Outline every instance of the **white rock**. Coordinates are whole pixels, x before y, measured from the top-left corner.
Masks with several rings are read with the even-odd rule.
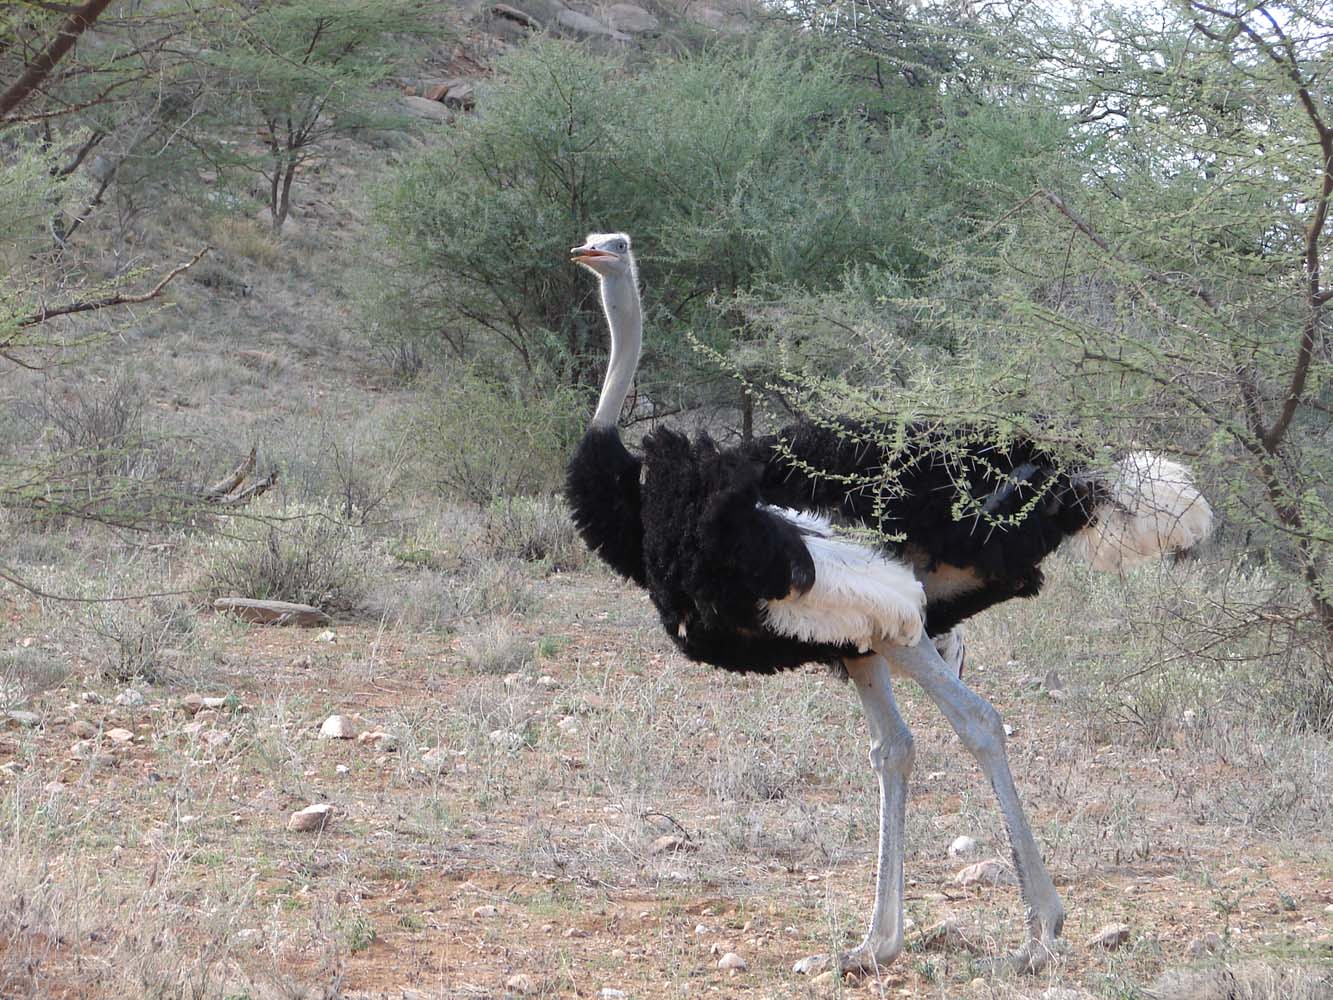
[[[80,696],[81,701],[88,704],[101,704],[104,700],[99,693],[92,691],[83,691]]]
[[[143,695],[135,689],[129,688],[119,693],[114,699],[116,704],[125,707],[136,707],[141,706],[145,703],[145,699]]]
[[[797,961],[792,968],[794,973],[804,975],[819,974],[830,966],[830,957],[826,955],[812,955]]]
[[[660,26],[659,20],[645,9],[636,5],[627,3],[615,3],[605,13],[608,24],[613,28],[624,32],[635,33],[657,30]]]
[[[62,793],[66,790],[67,786],[60,781],[54,780],[44,784],[44,791],[49,794],[53,795]]]
[[[338,764],[335,768],[335,773],[340,776],[344,776],[350,773],[350,766],[343,764]]]
[[[110,742],[120,745],[128,744],[134,741],[134,736],[132,732],[123,728],[118,727],[106,731],[105,736]]]
[[[506,989],[516,993],[525,995],[535,992],[531,978],[524,974],[516,974],[509,977],[506,981]]]
[[[972,853],[976,850],[978,845],[976,840],[969,836],[963,835],[956,838],[950,845],[947,852],[950,857],[964,856]]]
[[[542,675],[536,680],[536,685],[541,688],[547,690],[554,690],[560,686],[558,681],[553,677],[549,675]]]
[[[1000,858],[989,858],[975,863],[964,868],[957,873],[954,880],[957,885],[964,887],[979,884],[999,885],[1004,884],[1012,884],[1014,880],[1012,874]]]
[[[1099,948],[1110,951],[1118,948],[1130,940],[1131,930],[1127,925],[1120,923],[1113,923],[1105,926],[1085,942],[1085,946],[1089,949]]]
[[[332,630],[325,630],[319,634],[316,641],[330,643],[337,643],[337,634]]]
[[[627,996],[627,992],[615,988],[605,987],[600,990],[598,996],[603,1000],[624,1000]]]
[[[350,717],[342,715],[331,715],[322,723],[319,734],[322,739],[356,739],[358,732],[356,724]]]
[[[472,912],[473,918],[487,919],[495,917],[499,915],[499,908],[493,905],[488,904],[475,907]]]
[[[329,804],[313,804],[291,815],[287,828],[291,832],[318,832],[324,829],[332,817],[333,806]]]
[[[747,969],[747,963],[740,955],[733,951],[729,951],[722,956],[717,963],[717,967],[721,970],[731,970],[739,971]]]
[[[710,929],[705,924],[699,923],[694,929],[694,934],[700,937],[705,936],[710,933]]]
[[[1088,994],[1076,989],[1061,987],[1049,987],[1040,994],[1040,1000],[1087,1000]]]
[[[580,35],[607,37],[617,41],[630,41],[630,36],[619,31],[613,29],[592,17],[570,9],[562,7],[556,14],[556,21],[563,27]]]
[[[363,732],[357,738],[357,742],[361,744],[370,745],[383,752],[395,752],[398,748],[398,741],[396,737],[382,730]]]
[[[489,732],[488,737],[492,744],[503,749],[513,751],[519,749],[523,744],[523,739],[521,735],[510,730],[499,729]]]

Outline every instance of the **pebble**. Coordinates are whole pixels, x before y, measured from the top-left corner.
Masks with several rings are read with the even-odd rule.
[[[694,933],[697,936],[704,936],[711,932],[705,924],[700,923],[695,926]]]
[[[342,715],[331,715],[321,725],[319,734],[322,739],[355,739],[358,734],[356,723],[349,717]]]
[[[721,970],[741,971],[747,969],[747,963],[739,954],[733,951],[729,951],[720,958],[716,966]]]
[[[101,704],[104,700],[100,694],[94,691],[83,691],[80,696],[80,700],[87,704]]]
[[[7,722],[19,728],[34,728],[40,725],[41,719],[38,714],[30,711],[18,710],[13,710],[6,712],[5,716]]]
[[[626,992],[617,988],[603,987],[598,994],[601,1000],[624,1000],[627,996]]]
[[[203,706],[203,699],[201,695],[197,693],[189,693],[181,699],[180,706],[186,713],[193,715],[200,711]]]
[[[973,853],[976,849],[978,845],[976,840],[969,836],[963,835],[954,839],[948,848],[947,852],[950,857],[964,856]]]
[[[529,994],[535,991],[531,978],[524,974],[516,974],[509,977],[505,982],[506,989],[519,994]]]
[[[1109,951],[1117,949],[1129,940],[1132,931],[1126,924],[1114,923],[1105,926],[1085,942],[1085,947],[1089,949],[1099,948]]]
[[[326,630],[318,634],[317,641],[328,643],[337,643],[337,634],[332,630]]]
[[[541,675],[536,682],[537,686],[545,690],[554,690],[560,686],[558,681],[550,675]]]
[[[94,753],[95,749],[95,745],[92,740],[84,739],[76,742],[71,746],[70,755],[76,758],[83,759],[88,757]]]
[[[137,707],[141,706],[145,703],[145,699],[143,695],[135,689],[129,688],[119,693],[114,700],[117,705],[124,707]]]
[[[335,768],[335,773],[340,776],[347,775],[350,771],[350,766],[343,764],[338,764]]]
[[[965,867],[957,873],[954,880],[955,884],[966,887],[977,884],[987,884],[991,885],[1010,884],[1015,880],[1003,861],[998,858],[989,858]]]
[[[394,752],[398,750],[399,746],[397,738],[381,729],[360,734],[357,738],[357,743],[371,745],[382,752]]]
[[[105,736],[110,742],[120,745],[129,744],[134,740],[134,736],[132,732],[123,728],[113,728],[106,731]]]
[[[328,804],[313,804],[291,815],[287,828],[291,832],[316,832],[321,831],[326,827],[332,816],[333,806]]]
[[[496,905],[486,904],[475,907],[472,912],[473,918],[486,919],[498,916],[500,911]]]
[[[566,938],[586,938],[589,932],[574,926],[572,926],[565,929],[562,936]]]
[[[76,720],[70,726],[70,733],[74,736],[82,740],[90,739],[95,737],[97,733],[97,727],[86,720]]]
[[[519,749],[523,743],[523,739],[519,734],[509,730],[498,729],[488,733],[488,738],[493,745],[512,751]]]

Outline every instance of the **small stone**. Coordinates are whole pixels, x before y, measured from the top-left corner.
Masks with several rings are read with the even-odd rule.
[[[95,737],[97,733],[97,726],[86,720],[75,720],[70,726],[70,733],[74,736],[80,739],[91,739]]]
[[[830,957],[826,955],[814,955],[798,960],[792,967],[793,972],[797,974],[808,975],[822,972],[830,966]]]
[[[660,26],[659,20],[645,9],[636,5],[627,3],[616,3],[606,10],[607,23],[613,28],[623,32],[634,33],[656,31]]]
[[[733,951],[728,951],[718,960],[717,967],[721,970],[728,970],[741,971],[747,969],[747,963],[740,955]]]
[[[955,877],[955,884],[965,887],[978,884],[996,885],[1012,884],[1014,880],[1012,874],[1000,858],[989,858],[975,863],[960,870]]]
[[[355,739],[358,733],[356,724],[350,717],[342,715],[331,715],[322,723],[319,734],[322,739]]]
[[[509,730],[497,729],[487,734],[490,742],[500,748],[512,751],[518,750],[523,744],[523,739],[521,735]]]
[[[1186,949],[1188,956],[1192,958],[1200,958],[1219,953],[1223,948],[1223,941],[1220,935],[1215,932],[1208,932],[1191,940]]]
[[[325,630],[319,634],[316,641],[328,643],[337,643],[337,634],[332,630]]]
[[[48,794],[54,795],[62,793],[66,790],[67,786],[59,780],[54,780],[44,784],[44,791]]]
[[[952,857],[963,856],[973,853],[977,848],[978,845],[976,840],[969,836],[963,835],[958,837],[952,842],[947,850],[948,856]]]
[[[203,697],[197,693],[191,693],[182,698],[180,704],[181,709],[192,716],[203,708]]]
[[[71,756],[78,759],[85,759],[91,756],[96,750],[96,745],[92,740],[84,739],[76,742],[71,746],[70,753]]]
[[[80,694],[80,699],[83,703],[90,704],[101,704],[104,700],[100,694],[94,691],[85,691]]]
[[[624,1000],[627,996],[626,992],[617,988],[603,987],[598,994],[601,1000]]]
[[[1089,949],[1100,948],[1109,951],[1115,950],[1128,941],[1131,935],[1131,930],[1126,924],[1114,923],[1105,926],[1086,941],[1085,947]]]
[[[959,953],[979,954],[982,949],[979,944],[968,938],[956,921],[945,919],[921,931],[921,947],[928,951],[943,951]]]
[[[130,688],[119,693],[115,698],[115,704],[124,707],[137,707],[142,706],[145,702],[145,698],[141,693],[134,689]]]
[[[649,854],[656,855],[696,849],[696,845],[688,839],[678,834],[667,834],[657,838],[649,845]]]
[[[516,974],[509,977],[505,982],[506,989],[516,993],[526,995],[534,992],[534,987],[531,978],[524,974]]]
[[[206,696],[201,699],[201,707],[204,709],[223,710],[227,705],[227,698],[220,696]]]
[[[335,773],[340,776],[344,776],[350,773],[350,766],[343,764],[339,764],[335,766]]]
[[[580,938],[587,938],[588,932],[575,926],[570,926],[563,932],[562,936],[569,939]]]
[[[369,745],[383,752],[395,752],[398,748],[398,741],[396,737],[382,730],[375,730],[360,734],[357,738],[358,744]]]
[[[488,904],[475,907],[472,912],[472,917],[480,919],[488,919],[498,916],[500,912],[498,906]]]
[[[6,724],[16,728],[34,728],[39,726],[42,718],[35,712],[21,710],[12,710],[5,713]]]
[[[545,690],[554,690],[560,686],[558,681],[553,677],[549,675],[542,675],[537,678],[536,685]]]
[[[697,936],[706,936],[711,930],[704,924],[700,923],[695,926],[694,933]]]
[[[328,804],[313,804],[291,815],[287,827],[290,832],[318,832],[324,830],[332,816],[333,806]]]
[[[128,730],[121,728],[113,728],[106,731],[105,735],[106,739],[117,745],[124,745],[133,742],[134,738],[133,733]]]

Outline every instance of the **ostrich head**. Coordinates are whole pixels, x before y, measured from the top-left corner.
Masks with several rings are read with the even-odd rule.
[[[636,265],[631,250],[631,242],[629,236],[623,233],[591,233],[586,237],[583,245],[571,248],[571,259],[596,274],[601,278],[636,276]]]

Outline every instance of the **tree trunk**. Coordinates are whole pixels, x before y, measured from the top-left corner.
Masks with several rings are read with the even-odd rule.
[[[74,46],[80,37],[114,0],[91,0],[82,6],[71,11],[60,25],[56,39],[31,62],[27,64],[17,80],[0,95],[0,118],[7,115],[37,90],[56,65]]]
[[[752,394],[747,386],[742,385],[741,390],[742,425],[741,431],[743,441],[750,442],[753,438],[754,403]]]

